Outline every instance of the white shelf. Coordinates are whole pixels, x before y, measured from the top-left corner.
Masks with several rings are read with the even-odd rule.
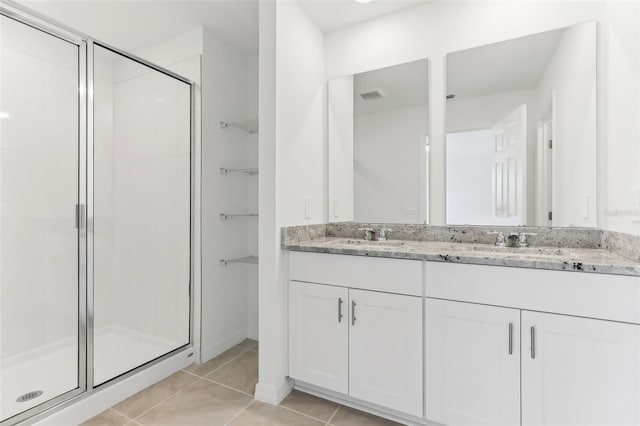
[[[229,168],[224,168],[220,167],[220,173],[223,175],[230,173],[242,173],[250,175],[257,175],[258,173],[258,168],[237,169]]]
[[[220,263],[222,266],[226,266],[231,263],[246,264],[253,264],[257,265],[259,263],[258,261],[258,257],[256,256],[249,256],[242,257],[238,258],[226,259],[222,259],[221,258]]]
[[[220,220],[225,220],[238,217],[258,217],[258,214],[251,213],[241,214],[232,214],[220,213],[219,216]]]
[[[248,120],[235,122],[225,122],[221,121],[219,126],[223,129],[226,129],[230,127],[245,131],[250,134],[258,133],[258,119],[252,119]]]

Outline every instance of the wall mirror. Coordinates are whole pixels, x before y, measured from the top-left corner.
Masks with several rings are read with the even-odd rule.
[[[429,63],[426,59],[330,80],[328,84],[328,111],[329,179],[328,194],[330,222],[340,222],[351,221],[373,223],[428,223],[428,156],[429,114],[428,107]]]
[[[596,226],[596,22],[590,22],[449,54],[446,59],[446,224],[463,225]]]

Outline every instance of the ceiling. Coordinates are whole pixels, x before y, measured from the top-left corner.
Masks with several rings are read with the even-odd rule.
[[[250,55],[258,52],[258,0],[32,0],[17,0],[19,3],[96,39],[134,53],[200,26],[207,27],[222,39]],[[322,31],[328,32],[424,3],[429,0],[375,0],[362,4],[352,0],[298,0],[299,4]]]
[[[456,99],[461,99],[537,87],[540,80],[562,36],[564,29],[560,29],[511,40],[453,53],[447,56],[447,94],[455,94]]]
[[[258,0],[220,0],[210,1],[172,0],[17,0],[22,4],[99,40],[127,51],[136,52],[200,26],[208,27],[218,36],[248,54],[255,54],[258,50]]]
[[[380,112],[428,104],[429,63],[426,59],[354,75],[354,111],[356,115]],[[380,99],[366,101],[361,98],[360,94],[378,89],[385,96]]]
[[[301,6],[309,16],[318,26],[324,32],[329,32],[365,21],[374,18],[396,12],[411,7],[427,3],[428,0],[373,0],[368,3],[358,3],[354,0],[298,0]]]

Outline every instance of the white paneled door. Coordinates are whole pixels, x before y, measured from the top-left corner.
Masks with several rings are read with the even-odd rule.
[[[418,297],[349,289],[349,321],[351,325],[349,336],[349,395],[356,398],[416,416],[422,417],[423,411],[422,372],[422,298]]]
[[[499,225],[509,225],[514,226],[526,224],[526,191],[527,153],[527,105],[523,104],[503,118],[492,127],[494,139],[492,206],[492,212],[494,224]]]
[[[451,426],[518,425],[520,421],[520,351],[519,334],[520,310],[426,298],[426,418]]]
[[[628,426],[640,424],[640,326],[629,324],[559,315],[522,311],[522,426],[576,426],[595,425]]]
[[[349,381],[348,344],[349,333],[348,322],[348,288],[291,281],[289,287],[289,328],[290,350],[290,376],[295,379],[310,383],[337,392],[347,394]]]

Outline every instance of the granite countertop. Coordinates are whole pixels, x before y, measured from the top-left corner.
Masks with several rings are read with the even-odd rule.
[[[567,244],[567,246],[534,246],[525,248],[507,247],[496,247],[495,245],[470,241],[460,241],[453,238],[447,241],[436,241],[391,239],[385,242],[372,241],[342,236],[332,236],[333,232],[314,230],[301,232],[301,227],[294,228],[283,228],[283,239],[282,248],[286,250],[309,252],[367,256],[458,263],[568,271],[635,276],[640,276],[640,259],[626,257],[598,244],[586,244],[582,247],[577,244]],[[612,235],[606,235],[610,241]]]

